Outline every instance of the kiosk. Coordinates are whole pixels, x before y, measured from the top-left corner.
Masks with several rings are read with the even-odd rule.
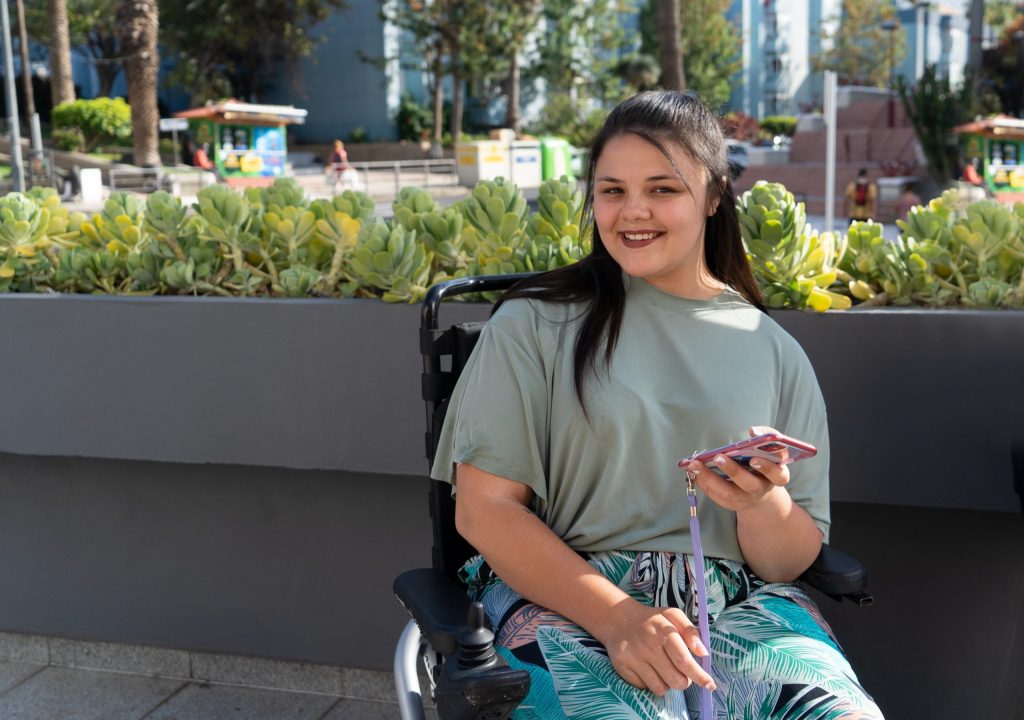
[[[231,99],[175,113],[175,117],[188,119],[193,144],[197,147],[209,143],[209,154],[218,176],[231,186],[264,186],[285,175],[287,153],[286,126],[290,124],[304,124],[308,111],[287,106],[252,104]]]
[[[976,172],[983,186],[1001,202],[1024,202],[1024,120],[1001,115],[979,120],[956,127],[954,131],[960,135],[960,150],[967,173]]]

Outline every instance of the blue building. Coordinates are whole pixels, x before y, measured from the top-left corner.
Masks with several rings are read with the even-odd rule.
[[[834,26],[841,13],[841,0],[804,0],[800,2],[779,2],[775,0],[734,0],[729,16],[739,29],[742,41],[743,66],[730,100],[730,107],[756,117],[778,114],[796,114],[802,110],[821,107],[823,95],[823,74],[812,71],[812,59],[822,51],[821,30]],[[894,73],[910,80],[920,77],[925,64],[936,64],[940,73],[955,85],[962,81],[967,58],[968,26],[962,10],[944,5],[916,1],[898,10],[898,25],[895,31],[902,34],[907,52],[902,62],[896,66]]]
[[[298,142],[328,142],[334,138],[348,138],[357,127],[365,130],[371,140],[393,140],[396,136],[394,117],[404,92],[426,106],[430,102],[426,75],[418,65],[413,44],[400,30],[382,20],[376,0],[357,0],[316,27],[313,34],[322,40],[312,55],[291,71],[282,69],[278,77],[271,78],[261,102],[307,108],[307,123],[289,130]],[[733,0],[729,16],[740,31],[742,67],[736,78],[728,109],[740,110],[755,117],[777,114],[793,114],[822,105],[823,75],[812,71],[812,58],[821,51],[821,29],[838,19],[842,0]],[[954,85],[962,80],[967,53],[968,29],[962,9],[921,2],[901,4],[898,32],[904,33],[907,55],[894,72],[908,78],[918,77],[925,63],[935,63]],[[75,81],[84,97],[94,96],[98,83],[89,59],[76,53],[73,70]],[[468,117],[493,123],[503,117],[503,98],[486,104],[467,102]],[[524,120],[536,114],[543,105],[545,94],[542,82],[528,92],[524,88]],[[186,108],[189,98],[162,85],[160,101],[170,110]],[[623,17],[622,24],[635,34],[636,17]],[[123,75],[115,89],[123,92]]]

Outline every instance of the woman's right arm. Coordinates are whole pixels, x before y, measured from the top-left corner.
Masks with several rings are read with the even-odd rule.
[[[673,608],[651,608],[632,599],[571,549],[529,509],[532,491],[525,485],[483,471],[469,464],[457,465],[456,526],[461,535],[480,552],[497,575],[523,597],[580,625],[605,646],[616,670],[627,682],[662,695],[670,688],[683,689],[692,682],[714,688],[713,680],[704,672],[693,656],[706,654],[697,630],[681,610]]]

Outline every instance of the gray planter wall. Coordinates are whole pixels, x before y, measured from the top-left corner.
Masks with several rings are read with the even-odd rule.
[[[0,630],[386,669],[405,618],[389,589],[399,571],[430,563],[423,452],[424,411],[419,400],[418,308],[367,301],[271,301],[171,298],[46,297],[0,296],[4,401],[0,413]],[[773,315],[802,343],[815,367],[829,406],[833,454],[834,544],[860,557],[868,566],[878,606],[863,610],[822,602],[863,681],[890,717],[1011,717],[1024,667],[1021,617],[1024,612],[1023,526],[1012,464],[1024,438],[1018,361],[1024,354],[1024,313],[860,311],[820,315],[780,312]],[[443,318],[452,322],[486,317],[482,306],[451,305]],[[958,662],[942,662],[952,620],[971,626],[957,635]],[[907,687],[960,688],[927,698]]]
[[[215,463],[394,474],[422,474],[424,411],[419,398],[418,307],[362,300],[342,301],[10,296],[0,296],[5,401],[0,406],[0,452],[191,463]],[[1008,511],[1019,507],[1012,467],[1012,450],[1024,457],[1020,358],[1024,358],[1024,313],[880,310],[823,314],[777,312],[773,316],[801,342],[814,365],[829,407],[833,455],[832,486],[835,500]],[[482,305],[453,304],[443,318],[452,322],[487,317]]]

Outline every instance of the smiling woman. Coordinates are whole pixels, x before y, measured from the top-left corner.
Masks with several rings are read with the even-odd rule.
[[[482,554],[462,568],[471,598],[482,602],[496,632],[498,651],[511,666],[531,673],[530,693],[512,718],[603,718],[624,715],[672,719],[837,717],[880,718],[813,602],[793,581],[812,563],[829,531],[828,432],[824,402],[808,359],[794,340],[764,312],[741,240],[719,122],[696,98],[666,91],[636,95],[613,110],[591,145],[584,221],[593,231],[593,253],[574,265],[526,279],[500,300],[453,392],[431,476],[454,484],[457,529]],[[700,463],[691,463],[701,539],[690,535],[685,484],[676,462],[681,453],[724,445],[762,425],[814,444],[819,453],[790,467],[765,460],[755,471],[724,459],[719,464],[728,481]],[[710,633],[697,633],[697,614],[711,615]]]
[[[609,141],[596,166],[597,181],[594,199],[594,216],[602,241],[612,258],[628,275],[641,278],[661,289],[683,297],[710,298],[721,292],[726,286],[708,273],[703,252],[704,229],[708,216],[714,214],[718,201],[709,201],[707,171],[680,148],[669,148],[667,157],[655,146],[636,135],[622,135]]]

